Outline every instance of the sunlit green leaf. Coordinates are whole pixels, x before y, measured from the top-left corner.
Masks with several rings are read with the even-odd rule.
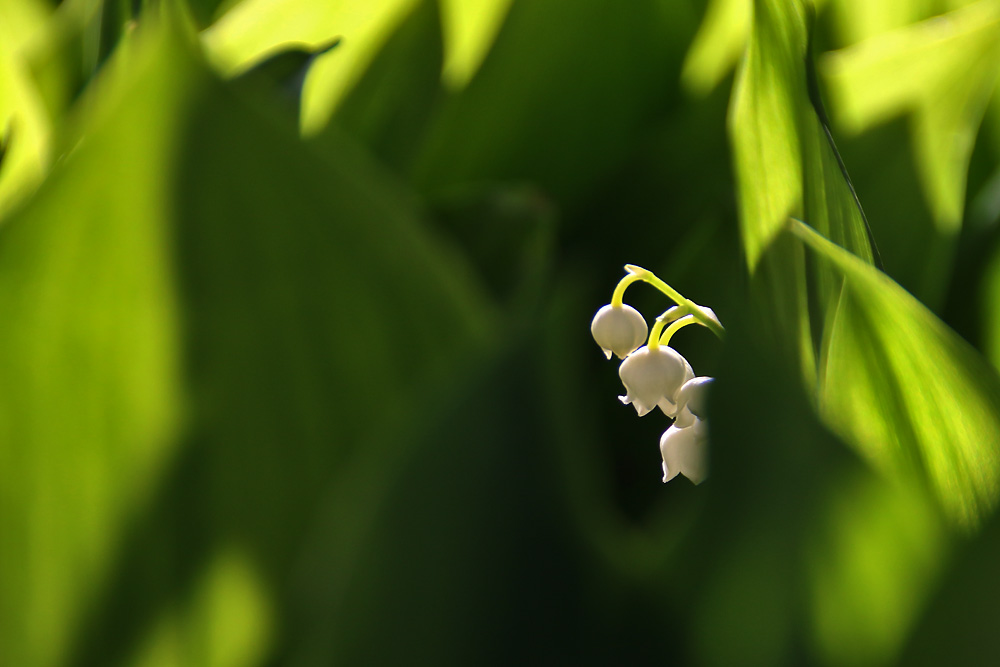
[[[681,74],[683,85],[696,95],[703,95],[715,87],[733,68],[745,49],[750,28],[753,0],[710,0],[702,23],[686,56]]]
[[[39,39],[43,36],[49,12],[45,4],[31,0],[12,0],[0,4],[0,143],[3,147],[0,158],[0,218],[22,196],[40,181],[50,160],[51,146],[51,123],[31,72],[29,59],[32,51],[45,46]]]
[[[422,2],[390,36],[352,90],[345,97],[326,127],[311,138],[316,145],[324,146],[339,135],[347,135],[363,143],[385,164],[400,173],[407,173],[423,138],[429,119],[439,103],[442,95],[441,85],[442,51],[441,19],[436,2]]]
[[[155,59],[155,52],[127,50],[134,75],[113,85],[128,101],[126,105],[102,104],[95,110],[88,141],[53,172],[33,199],[4,227],[0,251],[0,311],[5,322],[0,353],[5,380],[0,397],[4,500],[0,505],[0,537],[5,555],[0,572],[0,662],[38,667],[63,663],[89,598],[109,576],[116,543],[135,508],[148,499],[173,451],[181,419],[179,319],[171,283],[164,210],[170,138],[177,127],[172,112],[199,89],[200,79],[191,77],[188,58]]]
[[[0,362],[4,379],[0,392],[0,550],[0,662],[13,665],[116,664],[149,641],[155,657],[159,619],[189,628],[176,664],[205,664],[214,655],[255,655],[263,641],[224,621],[232,601],[245,600],[249,626],[267,629],[275,572],[287,570],[302,524],[290,518],[306,516],[335,464],[353,455],[369,427],[437,403],[436,394],[419,390],[426,378],[447,376],[490,337],[491,310],[470,267],[422,228],[409,203],[371,164],[352,160],[348,152],[322,158],[304,146],[267,104],[250,104],[239,90],[214,80],[186,37],[151,20],[125,42],[92,90],[77,145],[0,234]],[[232,548],[247,564],[215,572],[210,562]],[[206,593],[184,598],[204,571]]]
[[[694,638],[699,664],[836,665],[889,665],[915,621],[948,552],[950,537],[939,510],[922,487],[907,480],[891,480],[868,467],[821,425],[793,370],[784,366],[780,345],[766,329],[748,329],[745,322],[730,325],[725,358],[710,403],[712,477],[700,487],[710,495],[696,534],[690,538],[688,568],[708,567],[688,598],[693,604]]]
[[[791,229],[825,263],[842,273],[845,279],[839,304],[834,315],[826,323],[825,357],[821,366],[820,404],[824,419],[881,471],[895,477],[923,476],[952,520],[964,528],[974,527],[994,509],[1000,489],[1000,379],[984,359],[917,301],[888,278],[797,222]]]
[[[127,663],[136,667],[183,667],[192,663],[226,667],[254,667],[269,650],[275,639],[275,620],[270,592],[263,589],[261,576],[247,556],[233,547],[213,555],[186,596],[163,609],[136,646],[134,653],[128,657]]]
[[[830,55],[824,60],[824,71],[830,87],[836,117],[847,132],[861,132],[900,114],[911,113],[911,131],[925,194],[941,231],[953,234],[961,223],[964,206],[967,169],[979,126],[1000,70],[1000,4],[992,0],[982,0],[968,7],[887,33]]]
[[[871,262],[872,252],[864,221],[807,89],[807,45],[806,4],[798,1],[787,3],[768,0],[756,0],[750,41],[735,84],[729,122],[738,185],[742,234],[749,265],[753,271],[762,252],[781,231],[789,215],[803,215],[836,242],[866,260]]]
[[[316,62],[310,73],[304,93],[302,116],[303,130],[308,133],[320,129],[371,62],[390,34],[421,0],[382,0],[360,3],[346,1],[319,3],[308,0],[244,0],[224,14],[220,19],[203,33],[203,40],[211,61],[226,74],[235,74],[272,55],[295,45],[316,48],[340,37],[341,42],[337,49]]]
[[[841,44],[851,45],[880,35],[886,32],[907,26],[913,23],[953,8],[958,4],[968,4],[969,0],[930,0],[899,2],[868,2],[864,0],[825,0],[824,5],[828,10],[836,27]]]
[[[461,88],[472,78],[492,44],[505,18],[507,12],[513,0],[442,0],[441,7],[444,36],[445,60],[442,74],[445,81],[451,88]]]

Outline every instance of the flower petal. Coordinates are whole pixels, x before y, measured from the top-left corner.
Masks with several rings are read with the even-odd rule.
[[[647,325],[641,314],[635,309],[630,306],[623,304],[619,306],[609,304],[602,307],[595,315],[592,321],[591,329],[593,337],[609,359],[612,353],[623,359],[639,347],[645,341],[648,331]]]
[[[703,423],[696,419],[693,425],[684,428],[673,425],[666,430],[660,439],[660,447],[664,470],[664,482],[668,481],[678,474],[682,474],[694,483],[699,485],[707,476],[708,471],[707,450],[707,434]]]
[[[677,393],[677,404],[683,408],[689,409],[691,413],[700,418],[706,417],[705,407],[707,402],[707,396],[714,381],[713,377],[701,376],[686,381]]]
[[[684,358],[673,349],[666,346],[659,346],[652,349],[642,346],[625,359],[618,370],[630,400],[645,409],[636,408],[642,414],[646,414],[655,407],[665,398],[668,402],[665,407],[665,412],[669,412],[673,406],[672,398],[682,384],[686,368]]]

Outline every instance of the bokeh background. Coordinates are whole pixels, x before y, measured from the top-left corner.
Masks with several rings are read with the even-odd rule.
[[[1000,101],[1000,3],[995,0],[634,0],[626,4],[595,0],[0,0],[0,664],[11,667],[499,664],[890,665],[990,664],[1000,656],[1000,526],[992,517],[1000,486]],[[663,486],[657,441],[670,422],[620,404],[618,374],[589,336],[590,317],[608,300],[626,262],[648,267],[690,299],[713,308],[728,329],[725,341],[689,326],[672,343],[700,374],[719,378],[711,404],[712,477],[699,487],[680,477]],[[651,319],[672,304],[650,286],[633,285],[625,298]],[[845,251],[787,220],[800,218]]]

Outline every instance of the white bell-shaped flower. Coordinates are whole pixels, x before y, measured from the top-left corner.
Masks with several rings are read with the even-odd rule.
[[[699,484],[707,477],[708,469],[707,444],[707,426],[703,420],[695,418],[689,427],[678,427],[675,423],[665,431],[660,440],[660,449],[663,462],[663,483],[668,482],[679,474],[683,475],[695,484]]]
[[[704,420],[706,416],[705,407],[707,400],[707,395],[715,378],[704,376],[687,379],[678,391],[675,400],[677,408],[675,425],[682,428],[690,426],[696,418]]]
[[[682,404],[678,403],[678,395],[680,391],[680,386],[676,393],[669,397],[665,397],[656,403],[665,415],[670,418],[674,418],[678,416],[683,408]],[[689,362],[682,356],[685,367],[684,378],[683,376],[682,385],[691,379],[695,378],[695,374]]]
[[[664,412],[668,414],[675,408],[673,401],[674,396],[685,380],[687,365],[683,357],[670,347],[662,345],[651,349],[645,346],[639,348],[625,359],[619,369],[619,374],[627,393],[619,398],[625,405],[632,404],[640,417],[645,415],[659,405]]]
[[[639,311],[625,304],[618,306],[609,304],[602,307],[593,318],[591,328],[593,337],[609,360],[613,352],[622,360],[638,348],[646,339],[648,332],[647,324]]]

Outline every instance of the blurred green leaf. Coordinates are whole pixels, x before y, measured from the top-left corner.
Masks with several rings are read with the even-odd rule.
[[[759,0],[755,3],[749,46],[737,74],[728,120],[739,204],[741,236],[750,271],[762,273],[762,279],[754,283],[756,307],[766,314],[773,335],[781,340],[789,358],[797,366],[806,387],[815,387],[819,323],[836,298],[838,278],[827,271],[810,271],[801,248],[793,242],[778,239],[789,215],[803,214],[837,242],[868,262],[873,261],[873,247],[862,212],[820,112],[818,93],[809,87],[813,75],[809,51],[809,3],[797,1],[789,3]],[[762,253],[772,245],[777,246],[762,263]]]
[[[995,368],[1000,369],[1000,305],[1000,245],[997,245],[995,235],[984,264],[976,300],[970,304],[979,315],[981,322],[982,347],[984,353]]]
[[[965,200],[966,175],[977,132],[1000,71],[1000,4],[993,0],[982,0],[973,5],[887,33],[825,57],[822,68],[830,89],[836,118],[846,131],[858,133],[903,113],[911,113],[911,131],[924,192],[934,214],[935,221],[942,232],[953,234],[961,224]]]
[[[470,84],[448,97],[433,120],[413,175],[420,190],[434,198],[451,189],[485,181],[530,181],[561,203],[585,198],[592,183],[617,169],[643,139],[643,131],[666,109],[672,109],[679,99],[676,81],[663,73],[676,70],[694,25],[694,17],[686,3],[661,3],[654,0],[641,0],[632,4],[629,11],[604,3],[580,3],[563,0],[540,0],[513,3],[491,50]]]
[[[791,232],[810,247],[816,256],[845,277],[839,305],[826,323],[824,357],[821,361],[820,407],[826,421],[878,469],[894,478],[923,477],[953,522],[968,530],[978,525],[995,508],[1000,482],[1000,379],[992,368],[967,344],[910,295],[885,276],[796,221]]]
[[[936,593],[914,629],[898,664],[916,667],[928,667],[944,664],[992,664],[1000,658],[1000,637],[996,632],[996,620],[1000,615],[1000,580],[997,576],[997,564],[1000,560],[1000,518],[995,515],[974,540],[964,544],[952,560],[949,570],[937,580]]]
[[[955,265],[955,255],[958,239],[956,235],[942,232],[926,199],[922,196],[914,196],[922,190],[921,179],[912,148],[909,128],[905,118],[900,118],[861,134],[838,138],[838,145],[850,170],[850,175],[878,243],[878,248],[884,271],[932,310],[940,312],[950,287]]]
[[[704,95],[716,87],[734,67],[745,50],[753,12],[753,0],[710,0],[703,20],[685,58],[681,75],[685,88],[696,95]]]
[[[401,175],[407,173],[416,154],[430,118],[441,99],[442,37],[437,1],[425,0],[414,9],[389,36],[355,86],[345,97],[328,124],[310,139],[320,147],[334,148],[340,135],[348,135],[354,141],[360,141],[386,165]]]
[[[826,5],[829,9],[841,44],[851,45],[880,35],[955,8],[957,5],[968,4],[969,0],[926,0],[902,2],[867,2],[863,0],[826,0]]]
[[[446,84],[453,89],[462,88],[473,77],[490,48],[500,29],[513,0],[440,0],[444,37],[445,59],[442,75]]]
[[[303,85],[308,72],[316,58],[337,46],[338,42],[335,41],[315,48],[292,48],[277,53],[259,62],[233,79],[241,87],[246,88],[249,97],[260,99],[272,99],[279,103],[283,102],[293,112],[291,118],[297,121],[300,116]]]
[[[44,3],[31,0],[11,0],[0,4],[0,143],[3,147],[0,163],[0,219],[22,197],[41,180],[51,158],[52,127],[43,100],[31,72],[29,60],[33,52],[45,44],[40,41],[44,35],[51,11]]]
[[[950,536],[938,509],[919,484],[889,479],[872,470],[821,425],[797,379],[797,370],[786,366],[779,344],[754,316],[729,324],[724,361],[710,400],[711,478],[698,489],[710,495],[677,568],[696,581],[685,586],[694,625],[688,635],[695,645],[698,664],[827,665],[883,665],[891,662],[914,622],[947,553]]]
[[[156,645],[154,624],[177,609],[179,624],[198,629],[201,619],[225,618],[229,604],[253,600],[248,614],[266,627],[275,601],[269,598],[294,552],[304,517],[337,464],[352,456],[370,426],[437,403],[435,393],[420,391],[428,377],[447,377],[491,338],[492,308],[463,259],[423,230],[406,199],[372,168],[342,155],[321,157],[304,146],[279,114],[214,80],[176,24],[150,21],[120,48],[91,92],[76,149],[63,160],[32,199],[3,229],[0,247],[0,365],[4,370],[0,415],[3,432],[0,517],[0,662],[30,667],[63,664],[108,664],[139,651],[144,637]],[[195,665],[219,647],[192,629],[176,661]],[[239,593],[219,611],[212,562],[222,552],[238,554],[238,573],[225,566],[219,587]],[[185,600],[185,590],[198,590],[201,575],[209,592]],[[226,642],[232,628],[222,624],[218,641]],[[140,516],[161,517],[146,526]]]
[[[167,667],[200,664],[222,667],[252,667],[260,664],[262,655],[266,655],[275,640],[276,625],[270,591],[263,590],[260,573],[246,554],[231,548],[221,550],[211,558],[188,593],[161,610],[135,649],[122,663],[140,667]]]
[[[110,564],[125,521],[148,499],[173,452],[182,417],[179,369],[180,333],[167,250],[164,207],[169,186],[165,174],[176,120],[172,112],[198,91],[201,80],[190,75],[190,59],[180,52],[160,61],[154,51],[128,48],[121,58],[133,58],[129,80],[110,82],[129,104],[118,106],[110,99],[95,109],[87,140],[51,174],[32,200],[4,226],[0,270],[0,311],[5,322],[0,349],[5,380],[0,397],[4,500],[0,507],[3,558],[0,577],[0,662],[34,667],[63,664],[88,600],[110,575]]]
[[[861,212],[839,163],[835,151],[807,90],[808,38],[807,15],[810,5],[799,0],[792,2],[756,0],[749,44],[736,80],[730,112],[729,127],[738,184],[742,235],[750,269],[754,270],[762,252],[781,231],[789,215],[802,215],[834,241],[867,261],[872,261],[872,248]]]
[[[245,0],[230,9],[201,35],[209,58],[224,74],[233,75],[274,54],[292,47],[316,48],[340,37],[341,43],[337,49],[315,63],[307,80],[303,98],[302,125],[304,132],[311,133],[322,128],[344,97],[357,82],[391,33],[418,4],[420,0],[381,0],[363,3],[340,2],[318,3],[311,0]]]

